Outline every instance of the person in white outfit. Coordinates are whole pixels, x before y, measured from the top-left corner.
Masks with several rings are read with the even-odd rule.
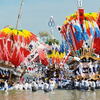
[[[87,80],[84,81],[85,86],[85,90],[88,90],[89,88],[89,81]]]
[[[4,89],[6,93],[8,90],[8,84],[6,80],[4,83]]]
[[[25,82],[24,89],[27,90],[28,90],[28,85],[30,84],[26,83]]]
[[[96,86],[95,82],[93,80],[91,83],[91,90],[94,91]]]
[[[97,80],[96,83],[96,88],[99,89],[100,89],[100,80]]]
[[[19,90],[23,90],[23,84],[21,82],[19,85]]]
[[[49,85],[49,90],[52,91],[54,90],[55,84],[55,80],[52,80],[51,78]]]
[[[19,89],[19,83],[17,83],[14,85],[14,89],[17,90]]]
[[[38,89],[38,85],[34,80],[32,83],[32,91],[37,91]]]
[[[43,90],[43,85],[44,83],[41,79],[38,84],[39,89],[42,90]]]
[[[85,80],[83,79],[82,78],[80,85],[80,89],[84,90],[85,88],[84,89],[85,85],[84,82],[85,84]]]
[[[31,90],[32,90],[32,84],[30,82],[28,85],[28,89]]]
[[[79,84],[78,80],[75,80],[75,89],[78,89],[79,88]]]
[[[49,84],[48,83],[44,83],[44,92],[49,92]]]

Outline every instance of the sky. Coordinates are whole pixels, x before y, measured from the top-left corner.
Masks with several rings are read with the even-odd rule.
[[[34,34],[38,34],[38,33],[43,31],[50,32],[50,27],[48,25],[48,21],[49,23],[50,16],[54,16],[54,19],[56,26],[63,25],[64,21],[65,21],[65,17],[70,15],[76,11],[77,9],[77,0],[24,0],[24,3],[22,9],[22,16],[20,20],[18,28],[21,29],[26,29],[34,33]],[[0,0],[0,29],[8,25],[12,25],[14,27],[16,26],[16,22],[20,6],[21,0]],[[98,12],[100,9],[100,0],[83,0],[83,6],[85,10],[85,12]],[[54,30],[54,36],[58,39],[62,39],[59,37],[61,37],[59,33],[55,28]]]

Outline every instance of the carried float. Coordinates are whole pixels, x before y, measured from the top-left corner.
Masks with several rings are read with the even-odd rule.
[[[4,80],[4,76],[6,79],[7,74],[8,76],[7,72],[13,72],[14,72],[14,68],[15,70],[24,60],[27,56],[31,53],[28,46],[29,46],[30,42],[33,41],[35,42],[38,41],[37,37],[36,35],[32,33],[27,30],[23,29],[24,30],[19,30],[15,29],[10,26],[8,27],[6,27],[0,30],[0,52],[1,50],[0,55],[0,68],[2,73],[3,71],[3,75],[1,72],[0,74],[2,79],[3,78]],[[11,76],[10,73],[9,73],[9,77],[8,78]],[[5,70],[2,70],[3,69]]]
[[[63,27],[58,27],[58,29],[63,37],[63,38],[68,46],[69,48],[70,53],[69,57],[71,56],[73,59],[72,60],[68,59],[66,61],[73,70],[73,71],[77,69],[77,66],[72,62],[77,62],[82,63],[82,66],[80,67],[84,67],[86,65],[88,65],[88,68],[91,66],[87,64],[91,63],[89,62],[97,62],[96,64],[100,65],[100,48],[99,44],[100,40],[100,12],[97,12],[85,13],[84,7],[83,9],[82,6],[82,1],[80,0],[81,2],[78,2],[79,4],[78,10],[73,14],[69,16],[66,16],[66,20],[65,20],[63,25],[61,26]],[[100,67],[97,76],[96,73],[94,77],[98,77],[99,80],[100,78]],[[84,75],[78,75],[85,78],[86,74],[84,72]],[[90,78],[91,77],[88,72],[88,78]],[[85,65],[83,64],[85,63]],[[72,67],[71,65],[72,63]]]

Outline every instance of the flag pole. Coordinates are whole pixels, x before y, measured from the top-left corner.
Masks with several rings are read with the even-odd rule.
[[[83,4],[83,0],[77,0],[77,6],[78,8],[82,8]]]
[[[50,33],[51,37],[52,38],[54,39],[55,38],[53,34],[54,30],[53,28],[55,27],[55,23],[54,18],[55,17],[51,16],[49,21],[48,24],[49,28],[50,26],[50,31],[51,35]]]
[[[20,17],[21,19],[22,8],[24,1],[25,0],[21,0],[21,2],[18,15],[17,17],[16,28],[15,26],[16,30],[18,28]]]

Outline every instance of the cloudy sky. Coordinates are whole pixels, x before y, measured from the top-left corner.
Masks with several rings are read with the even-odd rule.
[[[54,18],[56,25],[62,25],[65,19],[65,17],[73,13],[77,10],[76,0],[24,0],[24,4],[22,10],[23,8],[22,16],[19,24],[19,28],[23,29],[27,29],[31,31],[36,34],[37,34],[42,31],[48,31],[50,30],[48,24],[48,23],[50,16],[54,16]],[[13,25],[15,28],[18,13],[21,1],[22,0],[0,0],[0,29],[1,29],[5,26],[9,25]],[[100,9],[100,0],[84,0],[83,7],[85,8],[85,12],[98,12]],[[54,35],[59,38],[59,36],[56,30],[55,29]]]

